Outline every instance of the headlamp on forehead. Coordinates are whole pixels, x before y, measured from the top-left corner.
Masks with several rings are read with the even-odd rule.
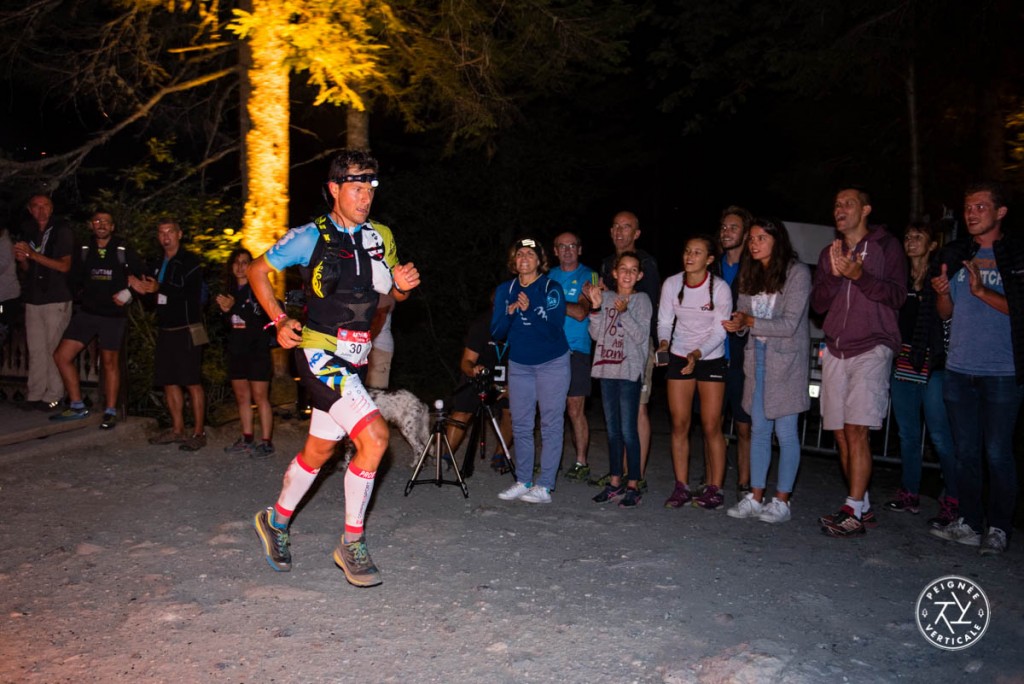
[[[330,179],[339,185],[347,182],[368,183],[374,188],[378,187],[379,183],[377,174],[373,173],[374,174],[350,174]]]
[[[536,252],[537,246],[537,242],[530,238],[525,238],[518,241],[515,245],[517,250],[524,247],[534,249]]]

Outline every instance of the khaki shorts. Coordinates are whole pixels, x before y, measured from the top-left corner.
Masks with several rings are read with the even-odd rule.
[[[823,429],[837,431],[847,425],[867,426],[871,429],[881,429],[888,411],[889,385],[892,369],[893,351],[887,347],[880,345],[866,352],[851,358],[836,358],[825,348],[823,359],[821,390],[821,412]]]
[[[640,393],[640,404],[645,405],[649,403],[651,392],[653,376],[653,370],[655,366],[655,348],[652,343],[648,339],[648,356],[644,371],[643,382]]]

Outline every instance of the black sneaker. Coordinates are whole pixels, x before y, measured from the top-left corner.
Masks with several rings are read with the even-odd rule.
[[[291,564],[290,544],[288,531],[272,526],[271,519],[274,510],[269,507],[258,512],[254,519],[254,527],[263,545],[266,559],[271,568],[278,572],[286,572],[290,570]]]
[[[642,494],[637,489],[627,488],[625,493],[619,501],[618,506],[621,508],[630,508],[638,506],[642,500]]]
[[[370,558],[365,542],[365,537],[360,537],[357,541],[350,543],[345,543],[342,535],[333,554],[334,563],[345,573],[347,581],[354,586],[363,587],[375,586],[382,583],[379,571]]]
[[[103,419],[100,425],[100,428],[106,430],[113,429],[116,425],[117,421],[117,417],[116,413],[112,413],[104,412]]]
[[[601,492],[592,498],[592,501],[600,504],[614,502],[618,501],[625,493],[625,489],[621,486],[615,486],[608,484]]]

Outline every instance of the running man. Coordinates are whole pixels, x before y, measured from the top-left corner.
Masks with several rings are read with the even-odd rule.
[[[334,205],[329,213],[290,231],[249,267],[249,281],[255,295],[277,329],[277,339],[283,348],[294,348],[300,380],[312,400],[313,409],[307,442],[288,466],[276,505],[257,512],[254,523],[270,566],[281,573],[291,569],[288,529],[293,513],[342,438],[349,435],[357,450],[344,476],[346,525],[332,557],[352,585],[363,587],[375,586],[383,581],[366,548],[363,523],[378,467],[389,441],[389,429],[365,389],[359,373],[365,369],[371,346],[370,329],[378,303],[378,294],[387,294],[402,302],[421,281],[413,263],[399,265],[392,233],[386,226],[367,221],[378,182],[378,161],[364,152],[345,149],[332,160],[327,186]],[[307,320],[305,325],[288,317],[274,295],[269,272],[300,265],[307,296]]]

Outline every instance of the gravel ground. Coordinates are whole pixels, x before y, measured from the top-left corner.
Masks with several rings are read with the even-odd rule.
[[[195,453],[145,445],[146,422],[134,420],[103,436],[77,434],[0,450],[0,492],[10,505],[0,532],[0,597],[0,681],[7,682],[756,682],[1024,682],[1024,661],[1018,649],[1024,635],[1024,555],[1017,543],[1002,557],[982,559],[971,549],[930,538],[925,523],[938,504],[925,498],[921,516],[880,512],[881,525],[861,539],[835,540],[820,535],[815,519],[841,504],[844,491],[835,459],[805,456],[790,522],[779,526],[729,519],[723,511],[667,510],[661,506],[671,487],[667,430],[656,425],[648,495],[637,510],[593,505],[594,488],[561,480],[550,506],[498,501],[495,494],[513,481],[481,465],[469,481],[469,499],[455,487],[418,486],[405,497],[411,453],[397,436],[367,519],[369,548],[384,577],[383,586],[361,590],[348,585],[329,557],[342,524],[342,476],[326,471],[292,525],[293,570],[280,574],[270,571],[251,526],[254,512],[274,501],[286,463],[302,444],[305,425],[283,423],[277,433],[278,454],[263,462],[221,453],[234,436],[230,426],[211,433],[210,447]],[[951,573],[976,579],[993,605],[990,630],[974,647],[956,653],[927,644],[915,624],[915,601],[928,582]],[[897,472],[879,469],[871,490],[877,507],[896,486]],[[601,473],[607,460],[600,424],[595,424],[591,461]]]

